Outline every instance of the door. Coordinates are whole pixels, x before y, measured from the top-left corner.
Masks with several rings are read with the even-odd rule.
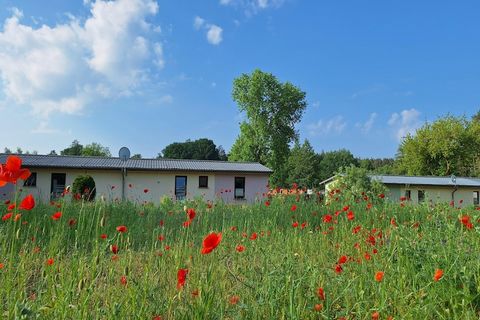
[[[61,195],[64,191],[66,182],[66,174],[64,173],[52,173],[51,178],[51,199],[55,199],[61,196]]]
[[[187,192],[187,177],[185,176],[176,176],[175,179],[175,195],[177,200],[181,200],[185,199]]]

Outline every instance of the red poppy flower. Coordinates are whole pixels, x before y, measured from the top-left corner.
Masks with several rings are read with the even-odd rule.
[[[201,251],[202,254],[207,254],[211,252],[218,246],[222,239],[222,233],[211,233],[204,238],[202,246],[203,247]]]
[[[4,264],[2,263],[0,263],[0,270],[4,268]]]
[[[235,226],[233,226],[229,228],[231,229],[229,230],[233,231],[237,231],[239,229]]]
[[[434,275],[434,281],[436,282],[440,280],[443,276],[444,272],[442,269],[436,269]]]
[[[252,234],[249,239],[252,240],[256,240],[258,236],[256,232],[252,233]]]
[[[345,212],[349,210],[350,207],[348,205],[343,207],[343,211],[345,211]]]
[[[292,222],[292,227],[295,228],[297,228],[299,224],[298,222],[294,222],[293,224]]]
[[[328,215],[324,215],[323,218],[323,222],[326,223],[330,223],[332,221],[333,217],[331,215],[327,214]]]
[[[190,220],[193,220],[196,214],[195,210],[192,208],[190,208],[187,210],[187,214]]]
[[[62,216],[62,212],[57,212],[55,213],[50,217],[54,220],[59,220]]]
[[[162,320],[162,317],[158,315],[154,316],[153,315],[152,320]]]
[[[188,220],[184,222],[183,223],[183,227],[187,228],[188,227],[190,226],[192,220]]]
[[[119,250],[117,245],[114,244],[110,246],[112,247],[110,248],[112,253],[115,254],[117,254]]]
[[[269,201],[265,201],[265,205],[266,207],[270,206],[270,202]]]
[[[293,204],[290,209],[291,212],[292,210],[292,212],[297,210],[297,206],[294,204]]]
[[[2,221],[5,221],[11,218],[12,217],[12,213],[8,213],[6,214],[2,217]]]
[[[187,275],[189,271],[188,269],[179,269],[177,273],[177,289],[181,289],[185,284]]]
[[[101,234],[100,237],[102,239],[107,239],[107,235],[105,234]]]
[[[347,256],[344,255],[340,257],[338,261],[339,266],[340,265],[343,264],[347,262]]]
[[[319,287],[317,291],[317,293],[318,297],[322,300],[325,300],[325,296],[324,289],[321,287]]]
[[[9,200],[5,200],[4,203],[5,205],[9,205],[11,202],[11,200],[7,199]]]
[[[347,219],[351,221],[352,220],[354,219],[354,213],[351,211],[349,211],[347,215]]]
[[[119,226],[117,226],[116,229],[118,232],[123,233],[127,232],[127,227],[123,225]]]
[[[25,180],[29,177],[31,173],[28,169],[21,169],[22,161],[18,156],[8,156],[5,165],[0,164],[0,187],[2,187],[8,183],[16,184],[17,180],[20,179]]]
[[[338,274],[340,274],[343,270],[342,266],[339,264],[335,266],[335,272]]]
[[[372,316],[372,320],[378,320],[380,315],[378,311],[377,311],[373,313]]]
[[[236,295],[233,295],[235,296],[231,296],[229,299],[229,303],[232,305],[235,305],[240,301],[240,297]]]
[[[12,211],[16,206],[16,204],[12,204],[7,207],[7,211]]]
[[[158,238],[159,241],[163,241],[165,239],[164,235],[159,235]]]
[[[382,193],[377,196],[381,199],[384,199],[385,197],[386,196]]]
[[[245,250],[245,246],[241,245],[239,245],[236,247],[236,251],[239,252],[243,252]]]
[[[22,215],[20,214],[16,214],[14,218],[14,220],[15,222],[19,220],[20,219]]]
[[[307,222],[303,222],[301,225],[301,229],[303,229],[308,225]]]
[[[366,252],[364,255],[364,258],[367,260],[371,260],[371,258],[370,254]]]
[[[316,312],[317,311],[319,312],[323,309],[323,305],[321,304],[315,304],[314,308]]]
[[[357,226],[353,228],[352,233],[354,234],[358,233],[361,229],[361,226]]]
[[[49,265],[53,265],[54,263],[54,259],[53,258],[49,258],[48,260],[47,258],[46,264]]]
[[[149,189],[144,189],[143,191],[144,193],[148,193],[149,191]]]
[[[19,209],[28,210],[32,210],[35,206],[35,201],[32,195],[30,194],[23,199],[19,207]]]
[[[127,285],[127,279],[125,275],[123,275],[122,277],[121,275],[120,282],[121,284],[125,286]]]
[[[384,276],[384,272],[380,271],[377,271],[375,275],[375,279],[377,282],[381,282]]]

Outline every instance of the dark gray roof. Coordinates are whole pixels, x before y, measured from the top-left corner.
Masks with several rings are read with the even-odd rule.
[[[476,187],[480,187],[480,178],[456,177],[456,182],[453,182],[451,177],[417,176],[402,176],[380,175],[371,175],[370,177],[381,182],[385,184],[418,185],[445,186],[453,186]]]
[[[130,170],[176,171],[224,172],[264,173],[267,174],[273,171],[259,163],[249,162],[232,162],[204,160],[156,159],[130,159],[123,163],[119,158],[109,157],[94,157],[72,156],[46,155],[27,155],[23,154],[18,156],[22,159],[24,167],[51,168],[68,168],[91,169],[120,169],[124,167]],[[0,154],[0,163],[5,163],[8,154]]]

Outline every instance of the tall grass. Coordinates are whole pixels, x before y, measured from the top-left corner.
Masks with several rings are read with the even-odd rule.
[[[0,221],[0,262],[4,265],[0,272],[0,319],[151,319],[158,315],[163,319],[341,319],[371,319],[376,311],[382,320],[390,316],[396,319],[476,319],[480,318],[480,212],[471,208],[452,208],[447,205],[429,206],[402,205],[379,200],[368,210],[365,201],[357,203],[344,203],[340,201],[327,205],[291,196],[280,195],[272,198],[268,207],[263,203],[242,206],[217,203],[210,209],[202,200],[160,206],[125,203],[111,203],[59,202],[52,205],[39,205],[30,212],[15,211],[11,219]],[[202,239],[211,232],[223,232],[222,242],[211,254],[201,255]],[[189,270],[185,286],[177,289],[177,271],[182,268]],[[197,214],[188,228],[182,224],[188,219],[183,206],[195,209]],[[470,216],[475,228],[469,230],[458,220],[465,215]],[[439,281],[434,281],[435,269],[442,269],[445,273]],[[384,278],[379,282],[374,279],[376,271],[384,271]],[[62,211],[62,217],[55,221],[50,217],[57,211]],[[122,234],[115,229],[122,224],[129,230]],[[317,294],[320,286],[325,290],[325,301]],[[117,255],[111,252],[111,245],[119,246]],[[353,211],[354,220],[347,220],[348,211]],[[347,262],[339,264],[340,256],[347,256]],[[235,249],[242,244],[246,249],[241,253]],[[1,204],[0,212],[7,212],[7,205]],[[324,222],[325,215],[331,215],[332,222]],[[23,214],[19,220],[12,220],[16,213]],[[336,265],[341,265],[342,273],[335,272]],[[254,232],[258,235],[256,240],[249,239]]]

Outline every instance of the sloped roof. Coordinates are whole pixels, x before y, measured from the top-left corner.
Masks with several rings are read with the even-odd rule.
[[[404,176],[382,175],[371,175],[370,177],[381,182],[385,184],[418,185],[445,186],[452,186],[476,187],[480,187],[480,178],[456,177],[454,183],[451,177],[420,176]]]
[[[124,162],[120,158],[112,157],[95,157],[73,156],[45,155],[29,155],[23,154],[18,156],[22,159],[24,167],[47,168],[98,169],[118,169],[125,168],[131,170],[173,171],[189,171],[212,172],[225,172],[262,173],[268,174],[273,171],[260,163],[250,162],[232,162],[222,161],[200,160],[168,159],[130,159]],[[5,163],[8,154],[0,154],[0,163]]]

